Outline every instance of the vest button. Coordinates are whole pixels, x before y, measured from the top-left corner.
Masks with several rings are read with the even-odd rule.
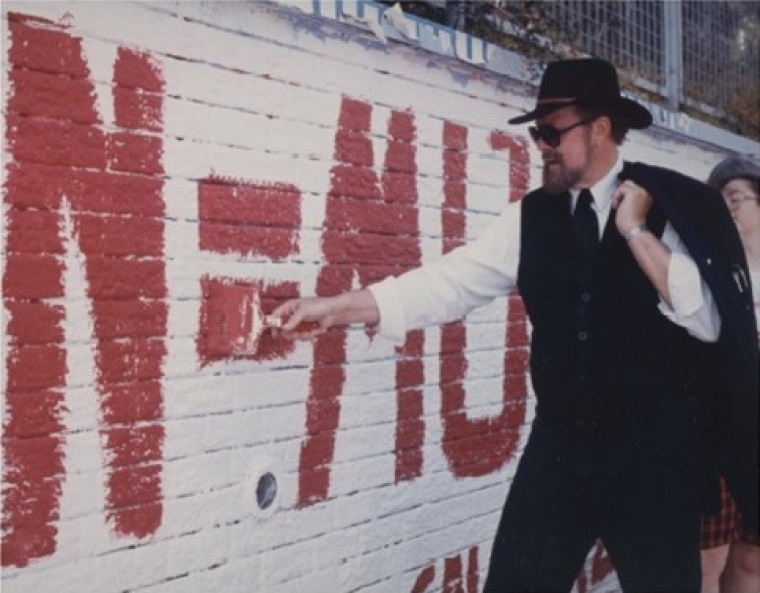
[[[586,292],[583,292],[581,295],[581,300],[583,303],[587,303],[590,302],[591,298],[591,297],[590,293]]]
[[[578,339],[581,341],[585,341],[588,339],[588,335],[587,332],[583,331],[580,331],[578,334]]]

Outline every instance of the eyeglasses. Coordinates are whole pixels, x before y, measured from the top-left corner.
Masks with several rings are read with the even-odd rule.
[[[756,201],[760,200],[759,196],[741,192],[731,192],[731,193],[723,195],[724,199],[729,206],[737,206],[746,201]]]
[[[581,120],[565,128],[561,129],[556,128],[550,125],[542,125],[532,126],[528,128],[529,133],[533,141],[536,143],[540,140],[552,148],[556,148],[560,145],[562,135],[577,127],[589,123],[598,116],[592,116]]]

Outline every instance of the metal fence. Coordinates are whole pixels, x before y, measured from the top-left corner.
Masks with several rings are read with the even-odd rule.
[[[683,65],[683,94],[686,99],[691,99],[730,113],[747,100],[753,100],[746,106],[760,112],[760,3],[756,0],[751,2],[705,2],[689,1],[683,3],[682,61]]]
[[[613,61],[622,70],[633,73],[658,86],[665,84],[664,59],[667,33],[665,4],[661,2],[591,2],[563,1],[554,3],[546,3],[547,16],[552,16],[554,31],[546,31],[554,38],[585,54],[601,57]]]
[[[675,110],[684,104],[695,106],[714,114],[730,114],[741,94],[760,84],[760,2],[641,0],[618,2],[571,1],[546,2],[547,13],[555,19],[558,38],[585,53],[610,59],[622,69],[647,81]]]
[[[402,7],[417,14],[478,35],[498,45],[546,58],[581,54],[604,58],[614,62],[627,81],[673,111],[685,111],[752,138],[760,138],[760,1],[660,0],[560,0],[544,1],[510,0],[457,1],[451,0],[429,0],[425,2],[403,2]]]

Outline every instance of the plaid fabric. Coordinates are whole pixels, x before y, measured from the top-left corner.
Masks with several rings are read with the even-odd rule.
[[[720,480],[721,498],[721,505],[719,510],[712,514],[703,515],[701,522],[701,549],[707,549],[729,544],[732,540],[740,538],[738,510],[722,476]]]

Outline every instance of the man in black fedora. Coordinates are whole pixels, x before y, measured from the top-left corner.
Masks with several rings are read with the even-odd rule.
[[[518,287],[531,321],[531,376],[537,400],[535,421],[510,488],[494,541],[485,592],[569,591],[592,544],[602,538],[626,592],[700,590],[699,528],[705,484],[711,483],[704,443],[708,388],[720,372],[732,373],[736,387],[726,397],[732,410],[713,432],[721,436],[720,460],[747,522],[757,529],[757,418],[748,401],[757,390],[757,347],[751,293],[743,283],[748,274],[740,241],[720,196],[699,182],[669,170],[621,160],[619,148],[630,129],[644,129],[653,122],[645,107],[621,95],[615,67],[597,58],[549,63],[541,82],[535,109],[509,123],[536,122],[528,129],[543,157],[543,185],[506,209],[477,240],[446,255],[441,260],[359,290],[328,297],[294,299],[279,306],[272,315],[286,317],[284,335],[310,339],[334,324],[377,323],[379,333],[401,344],[408,330],[457,320],[475,308]],[[320,322],[316,331],[298,333],[295,327],[303,320]]]

